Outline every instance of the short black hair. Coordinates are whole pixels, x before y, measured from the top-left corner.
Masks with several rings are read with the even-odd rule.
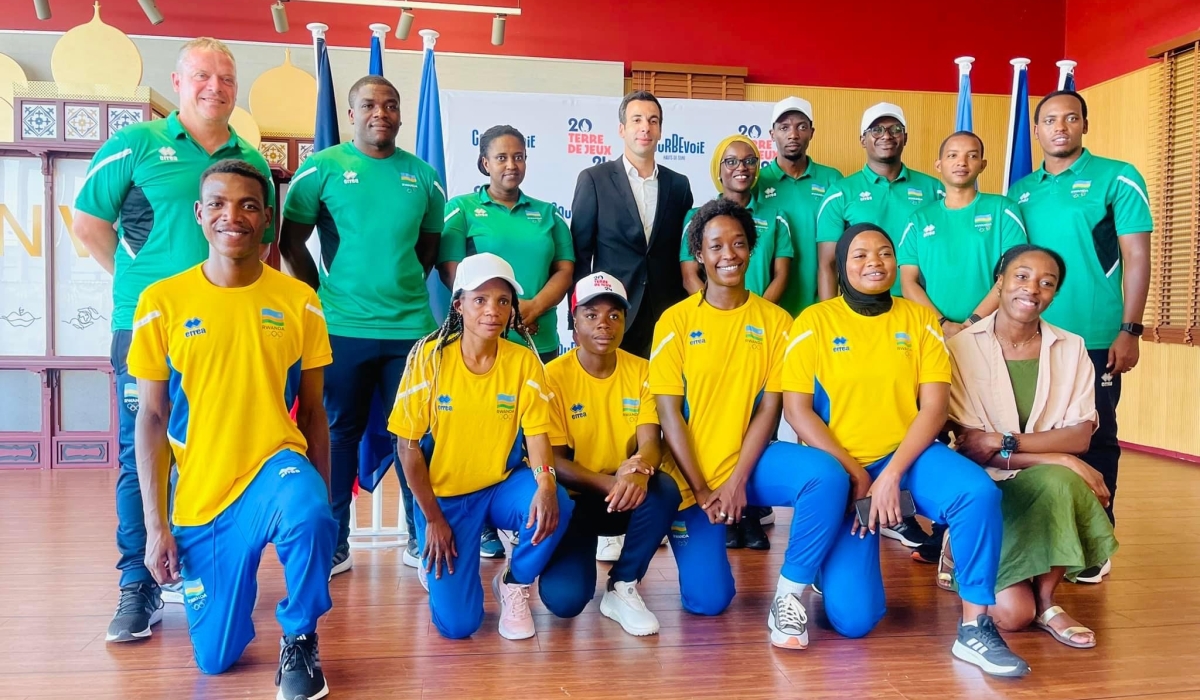
[[[663,113],[661,104],[657,98],[651,92],[643,90],[639,90],[631,92],[624,96],[620,103],[618,111],[619,123],[626,124],[626,113],[628,104],[635,101],[645,101],[655,103],[659,113],[660,124],[662,123]]]
[[[994,270],[994,278],[998,280],[1001,276],[1005,274],[1015,261],[1024,254],[1036,252],[1046,254],[1054,260],[1059,270],[1058,286],[1060,290],[1065,282],[1067,271],[1065,261],[1061,255],[1053,250],[1042,246],[1031,244],[1021,244],[1011,248],[1003,253]]]
[[[757,238],[757,232],[753,217],[747,209],[728,199],[719,197],[702,205],[688,224],[687,231],[687,242],[689,254],[694,258],[699,258],[700,253],[703,242],[703,233],[708,223],[719,216],[728,216],[737,220],[744,230],[750,250],[754,250]]]
[[[479,139],[479,144],[480,150],[477,162],[477,168],[481,173],[487,177],[488,173],[484,167],[483,162],[486,157],[491,144],[496,139],[503,136],[510,136],[514,137],[520,141],[523,147],[526,142],[525,138],[521,132],[511,125],[496,125],[483,132]]]
[[[259,184],[262,192],[264,207],[269,201],[268,194],[270,190],[271,184],[258,168],[243,160],[235,159],[223,159],[210,166],[202,173],[200,181],[200,188],[202,192],[204,185],[211,176],[227,174],[238,175],[253,180]]]
[[[396,87],[384,77],[375,75],[369,75],[363,77],[356,81],[350,89],[348,95],[349,107],[354,108],[357,95],[361,88],[370,85],[378,85],[385,86],[393,91],[398,102],[400,98],[399,93]]]
[[[984,144],[981,137],[969,130],[959,130],[946,137],[939,146],[938,155],[939,160],[944,154],[944,150],[947,144],[951,139],[962,136],[974,138],[978,141],[980,149],[980,158],[984,158]]]
[[[1056,97],[1063,96],[1069,96],[1078,100],[1081,107],[1081,116],[1086,121],[1088,117],[1088,109],[1087,104],[1083,96],[1077,92],[1072,90],[1058,90],[1048,94],[1039,101],[1035,108],[1034,123],[1037,124],[1040,120],[1040,111],[1045,103]]]

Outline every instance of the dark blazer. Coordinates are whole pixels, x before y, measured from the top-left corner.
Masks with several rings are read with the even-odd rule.
[[[584,169],[579,176],[572,206],[571,227],[574,244],[576,281],[596,271],[609,272],[625,285],[631,305],[626,318],[626,334],[622,349],[648,358],[655,323],[666,309],[685,298],[679,259],[684,216],[694,206],[690,185],[686,176],[659,165],[657,210],[648,244],[622,157]]]

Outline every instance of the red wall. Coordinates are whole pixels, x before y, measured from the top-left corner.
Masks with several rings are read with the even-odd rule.
[[[1145,50],[1155,45],[1200,29],[1200,0],[1067,0],[1066,56],[1079,62],[1076,72],[1077,86],[1082,87],[1093,85],[1149,65]]]
[[[522,16],[509,18],[504,46],[490,46],[490,15],[418,11],[413,33],[405,43],[389,37],[388,47],[420,50],[417,28],[432,27],[441,32],[439,51],[621,61],[644,61],[745,66],[752,82],[888,89],[956,91],[955,56],[975,55],[974,92],[1008,94],[1011,86],[1010,57],[1032,58],[1031,91],[1040,94],[1053,88],[1056,73],[1052,64],[1063,56],[1067,0],[1009,0],[975,3],[951,3],[946,0],[794,2],[789,0],[726,2],[711,0],[609,0],[521,0]],[[291,31],[285,36],[274,33],[268,0],[156,0],[167,21],[156,27],[149,24],[134,0],[104,0],[103,19],[129,34],[179,36],[212,35],[225,39],[310,43],[306,23],[320,21],[332,25],[327,40],[333,45],[367,46],[369,22],[384,22],[394,27],[399,13],[387,9],[288,2]],[[0,28],[64,30],[91,19],[91,3],[83,0],[52,0],[53,19],[39,23],[30,0],[0,0]],[[477,3],[515,6],[516,0],[472,0]]]

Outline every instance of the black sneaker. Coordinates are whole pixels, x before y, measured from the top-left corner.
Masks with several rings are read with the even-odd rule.
[[[745,533],[740,525],[732,525],[726,524],[726,545],[727,549],[733,549],[744,548],[746,545]]]
[[[985,614],[978,616],[976,626],[959,624],[957,639],[952,648],[953,656],[977,666],[990,675],[1002,677],[1022,677],[1028,674],[1031,670],[1026,662],[1010,650],[995,626],[991,617]]]
[[[881,528],[879,533],[886,537],[899,541],[904,545],[911,548],[916,548],[927,542],[929,535],[923,530],[915,519],[910,517],[903,520],[900,524],[891,528]]]
[[[757,550],[770,550],[770,542],[759,519],[755,517],[749,517],[743,519],[740,527],[744,533],[745,545],[748,549]]]
[[[128,584],[122,587],[118,606],[106,634],[106,642],[126,642],[149,638],[152,634],[151,626],[161,621],[163,605],[159,586],[152,582]]]
[[[351,570],[353,566],[353,560],[351,555],[349,543],[348,542],[339,546],[336,550],[332,562],[330,574],[330,579],[334,576]]]
[[[314,633],[309,635],[285,636],[281,638],[280,660],[275,682],[279,689],[276,700],[315,700],[325,697],[329,691],[323,672],[319,656],[318,635]]]

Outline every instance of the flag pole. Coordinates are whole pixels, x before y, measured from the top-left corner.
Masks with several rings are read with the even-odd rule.
[[[1025,58],[1015,58],[1009,61],[1013,68],[1013,80],[1010,101],[1010,117],[1008,129],[1008,140],[1005,163],[1005,169],[1003,185],[1003,194],[1007,195],[1012,162],[1015,146],[1015,132],[1019,83],[1021,72],[1026,70],[1032,60]]]
[[[959,77],[969,75],[971,71],[973,62],[975,61],[975,57],[964,56],[955,59],[955,63],[959,66]]]
[[[1057,86],[1057,90],[1063,90],[1069,76],[1073,74],[1074,69],[1078,65],[1076,61],[1068,60],[1064,60],[1056,61],[1056,65],[1059,69],[1059,74]]]
[[[428,29],[423,29],[418,32],[423,41],[423,50],[433,50],[437,40],[440,35],[436,30]]]
[[[314,57],[314,74],[319,78],[320,67],[319,66],[319,49],[318,42],[325,38],[325,33],[329,28],[328,24],[320,23],[309,23],[306,27],[312,34],[313,39]]]
[[[382,23],[371,23],[369,28],[374,36],[380,39],[381,47],[382,47],[387,35],[390,31],[391,28],[387,25]]]

